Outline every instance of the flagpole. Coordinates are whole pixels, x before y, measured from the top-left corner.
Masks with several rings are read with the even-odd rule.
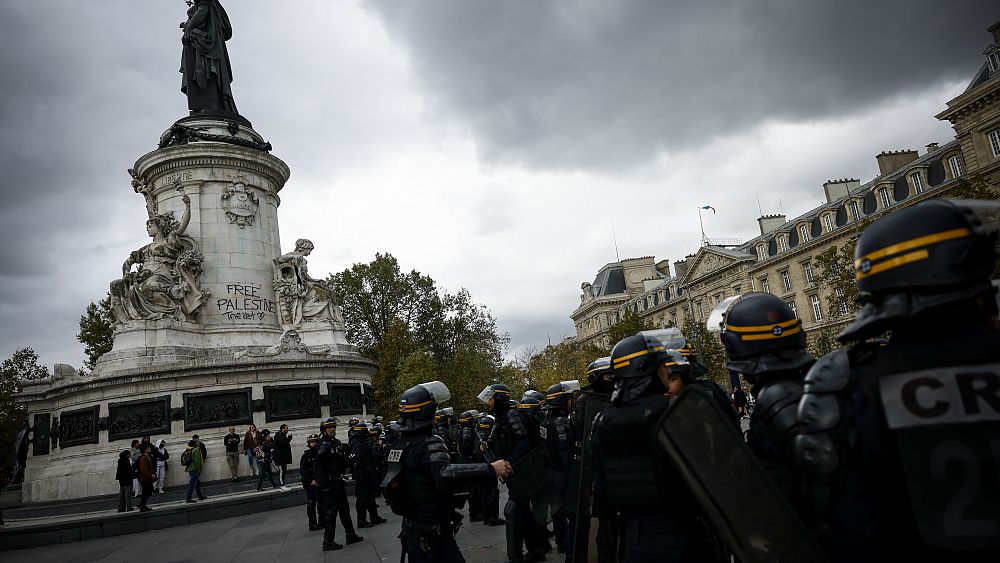
[[[702,216],[701,212],[703,207],[699,207],[698,209],[700,229],[701,231],[701,245],[706,247],[706,236],[704,232]]]

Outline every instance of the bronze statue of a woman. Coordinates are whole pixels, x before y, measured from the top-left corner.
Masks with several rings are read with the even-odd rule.
[[[192,114],[205,113],[238,114],[231,88],[233,78],[229,56],[225,42],[232,38],[232,28],[227,13],[218,0],[189,0],[188,19],[179,26],[183,29],[181,66],[182,80],[181,91],[187,95],[189,108]]]

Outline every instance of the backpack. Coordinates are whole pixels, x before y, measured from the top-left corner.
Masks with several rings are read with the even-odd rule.
[[[186,467],[190,465],[193,461],[193,449],[188,447],[181,455],[180,462],[182,466]]]

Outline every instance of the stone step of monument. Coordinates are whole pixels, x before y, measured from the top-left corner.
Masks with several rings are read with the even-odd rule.
[[[62,501],[50,501],[3,509],[4,520],[13,521],[92,513],[106,511],[116,511],[118,504],[118,494],[80,498]],[[258,481],[257,477],[243,476],[236,483],[229,480],[220,480],[202,483],[202,491],[207,497],[254,491]],[[185,500],[187,487],[178,485],[166,488],[164,493],[156,493],[150,499],[149,504],[152,508],[159,504]],[[298,471],[288,471],[286,485],[290,488],[301,489]],[[263,487],[270,488],[270,483],[265,479]],[[349,490],[353,490],[353,483],[349,482]],[[133,504],[138,503],[138,498],[133,498]]]
[[[262,492],[256,491],[256,481],[248,482],[248,486],[232,492],[211,493],[203,487],[208,499],[191,504],[185,503],[186,490],[168,500],[165,495],[151,497],[149,504],[151,511],[117,513],[117,503],[113,508],[82,513],[60,514],[31,518],[14,518],[8,515],[15,511],[3,510],[4,526],[0,527],[0,551],[31,548],[90,540],[254,514],[292,507],[302,507],[304,519],[305,492],[297,482],[278,489],[265,488]],[[353,494],[353,480],[347,483],[347,494]]]

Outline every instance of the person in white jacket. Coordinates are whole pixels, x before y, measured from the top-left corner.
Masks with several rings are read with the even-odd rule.
[[[165,485],[166,463],[169,458],[169,454],[166,449],[165,440],[161,439],[157,441],[154,456],[156,460],[156,470],[158,479],[156,483],[156,492],[163,493]]]

